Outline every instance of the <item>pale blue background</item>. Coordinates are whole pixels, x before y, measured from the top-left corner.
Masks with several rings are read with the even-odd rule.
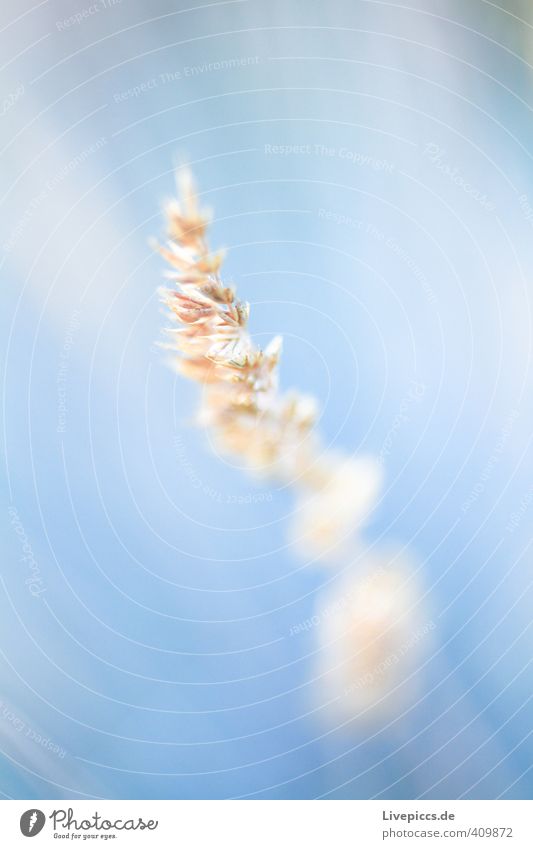
[[[531,288],[533,231],[518,199],[525,194],[533,207],[531,50],[533,18],[525,3],[397,2],[262,0],[211,4],[123,0],[63,29],[58,22],[91,4],[61,2],[23,3],[2,12],[2,98],[24,87],[24,93],[2,110],[2,234],[5,448],[0,647],[0,741],[3,752],[0,792],[7,797],[270,798],[528,797],[531,793],[531,515]],[[281,379],[319,397],[324,439],[345,451],[379,453],[414,379],[426,388],[395,433],[386,461],[386,489],[366,539],[396,541],[415,552],[436,636],[420,678],[420,702],[388,727],[333,732],[317,708],[312,682],[316,632],[289,637],[291,626],[311,616],[330,573],[306,566],[286,546],[290,493],[252,481],[211,452],[204,436],[189,426],[198,393],[166,369],[153,346],[162,322],[156,296],[163,266],[147,242],[161,231],[160,202],[173,191],[173,165],[183,156],[191,161],[206,202],[217,210],[212,239],[230,248],[226,272],[253,305],[251,327],[261,342],[279,331],[286,337]],[[36,600],[23,582],[28,573],[7,509],[16,508],[47,590]],[[66,433],[57,433],[57,380],[65,337],[74,311],[80,314],[68,360]],[[495,206],[488,210],[423,155],[428,142],[444,149],[443,159]],[[241,57],[258,57],[257,64],[184,76],[184,68]],[[182,77],[115,103],[115,95],[176,70]],[[62,759],[28,738],[11,715],[66,750]],[[338,155],[342,147],[390,164],[389,172],[350,162]],[[264,145],[311,145],[312,154],[268,155]],[[369,224],[399,244],[408,262],[364,231]],[[227,495],[266,494],[272,500],[241,505],[225,503]],[[320,208],[363,222],[359,228],[322,219]],[[466,511],[461,510],[489,464],[483,491]],[[526,510],[513,534],[505,527],[525,496]],[[314,144],[334,148],[333,156],[315,155]],[[431,298],[413,271],[413,263],[427,279]],[[80,153],[68,177],[54,179]],[[501,429],[518,413],[502,445]]]

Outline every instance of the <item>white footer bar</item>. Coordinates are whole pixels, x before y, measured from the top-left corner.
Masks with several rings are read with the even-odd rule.
[[[372,849],[376,847],[460,847],[497,846],[509,849],[533,849],[533,803],[526,801],[173,801],[144,800],[60,801],[11,801],[0,801],[0,844],[5,847],[67,845],[171,847],[224,847],[254,849],[330,849]],[[27,839],[35,837],[35,844],[29,844]]]

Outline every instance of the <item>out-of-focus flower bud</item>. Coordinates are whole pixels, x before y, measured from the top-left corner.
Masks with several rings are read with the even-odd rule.
[[[321,598],[319,621],[319,679],[317,683],[321,704],[326,705],[331,720],[340,724],[350,721],[379,722],[398,715],[412,700],[417,691],[418,671],[422,658],[429,650],[435,625],[421,599],[420,587],[411,567],[397,558],[384,557],[372,559],[364,574],[344,576],[336,581],[327,599]]]

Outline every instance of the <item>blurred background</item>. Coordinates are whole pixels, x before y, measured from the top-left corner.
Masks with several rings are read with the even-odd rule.
[[[22,2],[1,11],[1,226],[4,473],[0,637],[0,793],[7,798],[528,798],[533,791],[531,582],[532,456],[531,282],[533,269],[532,12],[528,2],[349,0],[229,0],[225,2],[110,0]],[[259,343],[283,333],[282,383],[316,395],[322,410],[320,428],[326,444],[350,454],[370,453],[383,459],[386,487],[365,539],[409,547],[416,562],[431,638],[418,664],[418,697],[376,725],[339,727],[326,716],[327,695],[316,676],[317,628],[312,625],[334,575],[297,558],[286,533],[293,500],[286,489],[248,479],[228,460],[214,455],[205,434],[191,426],[199,392],[165,367],[156,343],[162,322],[157,297],[163,265],[148,243],[162,232],[161,204],[174,190],[174,166],[185,159],[192,165],[205,204],[214,209],[212,244],[227,247],[226,277],[252,305],[251,329]]]

